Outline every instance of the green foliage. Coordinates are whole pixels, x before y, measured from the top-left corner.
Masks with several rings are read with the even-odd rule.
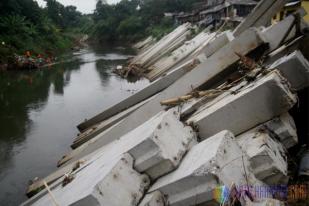
[[[192,9],[192,4],[201,0],[123,0],[114,5],[105,4],[100,1],[97,2],[96,9],[93,15],[94,25],[91,30],[91,36],[93,40],[105,41],[108,40],[124,40],[129,41],[138,39],[148,35],[152,35],[159,38],[174,28],[174,19],[164,17],[164,12],[174,12],[187,11]]]
[[[45,0],[47,4],[46,8],[40,8],[35,0],[6,0],[0,2],[0,61],[4,61],[15,53],[22,54],[26,51],[29,50],[35,53],[44,53],[45,51],[54,52],[63,51],[73,46],[74,41],[82,35],[76,35],[82,32],[87,33],[93,24],[93,20],[88,15],[83,15],[78,11],[77,11],[75,6],[64,6],[55,0]]]

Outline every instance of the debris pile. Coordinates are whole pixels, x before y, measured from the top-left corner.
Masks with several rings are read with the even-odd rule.
[[[304,14],[303,10],[298,11],[276,24],[266,27],[274,14],[282,7],[283,1],[262,0],[249,17],[233,31],[209,33],[204,31],[187,43],[185,38],[190,32],[190,24],[184,24],[158,42],[150,46],[154,39],[150,37],[134,46],[143,52],[133,59],[123,74],[142,74],[154,81],[147,87],[90,119],[77,126],[81,132],[72,144],[73,150],[64,156],[58,163],[59,169],[45,178],[37,180],[30,185],[27,192],[28,196],[33,196],[22,205],[138,205],[142,206],[185,205],[283,205],[283,202],[295,200],[288,196],[288,184],[306,183],[297,180],[308,181],[308,153],[304,152],[300,167],[299,178],[295,171],[301,158],[297,159],[301,154],[294,152],[308,142],[308,129],[299,126],[303,119],[308,120],[308,113],[295,113],[295,109],[309,106],[305,103],[309,97],[309,65],[307,53],[304,49],[308,43],[308,26],[302,18]],[[298,196],[298,200],[307,201],[308,196]]]

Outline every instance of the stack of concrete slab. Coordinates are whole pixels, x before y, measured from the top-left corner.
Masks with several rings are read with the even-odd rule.
[[[133,65],[137,66],[142,69],[144,69],[150,66],[163,56],[168,53],[174,50],[183,44],[191,33],[190,28],[191,30],[191,24],[187,23],[178,27],[172,32],[164,37],[152,46],[134,58],[130,63],[131,67]]]
[[[204,42],[208,42],[213,38],[215,34],[211,34],[211,35],[205,32],[201,32],[195,37],[191,40],[187,42],[183,43],[185,44],[174,51],[169,55],[165,57],[164,57],[158,61],[152,66],[147,70],[151,71],[145,75],[149,80],[153,81],[164,73],[165,73],[170,69],[189,55],[193,52]]]

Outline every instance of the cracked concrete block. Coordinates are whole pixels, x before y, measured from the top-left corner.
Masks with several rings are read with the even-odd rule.
[[[262,125],[262,126],[267,128],[266,129],[271,131],[275,138],[279,139],[285,148],[290,148],[294,146],[298,143],[298,139],[296,127],[294,120],[290,114],[289,113],[285,113],[269,121]]]
[[[271,138],[271,137],[267,130],[262,130],[258,127],[236,137],[237,141],[242,149],[247,153],[253,172],[258,179],[264,182],[269,185],[274,185],[287,184],[289,179],[287,173],[287,158],[285,150],[282,144],[276,140]]]
[[[135,163],[134,165],[136,170],[148,174],[153,180],[175,169],[179,164],[182,158],[187,151],[192,145],[196,144],[195,138],[195,134],[191,127],[182,125],[184,124],[179,121],[179,114],[175,108],[165,113],[159,122],[152,124],[153,130],[149,129],[149,133],[146,138],[134,147],[128,151],[135,159]]]
[[[61,185],[51,190],[55,200],[58,205],[91,206],[105,205],[114,206],[125,205],[130,206],[137,205],[143,196],[145,191],[149,185],[150,181],[147,175],[141,175],[133,169],[133,159],[128,153],[119,158],[113,159],[107,163],[100,158],[80,170],[74,174],[74,179],[65,186]],[[33,202],[25,205],[45,206],[54,204],[50,198],[51,198],[48,194]]]
[[[164,206],[166,205],[166,201],[164,196],[160,191],[156,191],[151,193],[150,193],[145,196],[142,201],[139,205],[140,206]]]
[[[285,79],[280,74],[278,71],[274,71],[269,74],[248,84],[241,88],[234,94],[224,94],[223,98],[216,99],[207,103],[196,111],[187,121],[188,124],[192,123],[198,126],[199,133],[199,137],[203,139],[207,138],[216,133],[225,129],[229,130],[236,135],[246,131],[279,115],[288,111],[297,101],[296,95],[295,95],[290,91]]]
[[[290,54],[286,56],[281,58],[272,64],[269,68],[272,69],[278,69],[284,77],[288,80],[291,85],[291,89],[298,91],[305,88],[309,86],[309,63],[307,59],[305,58],[301,52],[297,50]]]
[[[158,179],[149,190],[149,192],[160,191],[167,199],[167,204],[172,206],[177,205],[182,205],[184,206],[215,202],[213,194],[213,190],[222,184],[230,187],[233,183],[237,185],[242,185],[246,184],[257,185],[261,184],[254,176],[249,165],[248,157],[241,149],[234,138],[234,135],[228,131],[223,131],[193,147],[184,158],[178,168],[178,169]]]

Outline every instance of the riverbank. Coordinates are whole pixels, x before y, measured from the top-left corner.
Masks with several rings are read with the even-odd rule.
[[[0,60],[0,71],[13,70],[27,70],[38,69],[52,66],[56,62],[58,57],[65,53],[69,51],[77,51],[86,46],[86,42],[88,39],[88,35],[84,34],[67,34],[60,38],[58,42],[55,42],[55,45],[60,47],[50,46],[44,47],[44,45],[38,43],[36,47],[29,46],[30,49],[23,48],[17,49],[3,42],[0,48],[1,57]]]

